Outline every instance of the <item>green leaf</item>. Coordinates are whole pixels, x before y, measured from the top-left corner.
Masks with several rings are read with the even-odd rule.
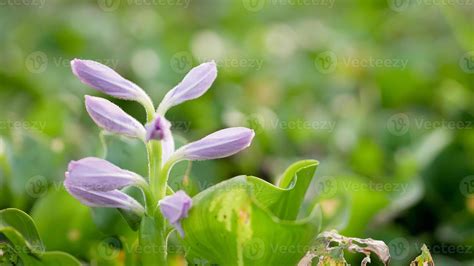
[[[58,266],[81,265],[81,263],[75,258],[69,254],[63,252],[57,251],[52,251],[50,252],[46,252],[42,254],[39,265]]]
[[[11,232],[10,228],[18,232],[26,242],[27,247],[34,251],[40,252],[45,250],[43,243],[40,238],[37,230],[33,220],[27,214],[20,210],[11,208],[0,210],[0,232],[6,235],[10,240],[10,237],[15,237],[17,236],[9,235]]]
[[[97,228],[92,219],[89,207],[83,205],[78,201],[67,193],[63,188],[56,191],[52,191],[38,201],[32,210],[32,217],[33,217],[43,241],[48,249],[59,250],[74,254],[79,257],[88,257],[90,254],[90,250],[94,243],[102,240],[103,236]],[[51,224],[54,224],[54,230],[51,230]],[[53,206],[54,211],[50,210]]]
[[[247,176],[239,176],[220,183],[200,193],[193,198],[193,204],[188,217],[181,222],[186,235],[182,241],[188,250],[187,259],[192,263],[227,265],[295,265],[311,247],[312,243],[320,229],[321,216],[319,207],[314,208],[310,214],[301,219],[296,219],[307,188],[313,176],[317,166],[317,161],[302,161],[291,166],[283,176],[279,187],[273,185],[255,177]]]
[[[44,252],[44,246],[39,236],[38,232],[34,223],[30,216],[20,210],[11,208],[9,209],[0,210],[0,233],[4,235],[7,239],[6,246],[6,256],[9,261],[13,263],[18,263],[17,258],[21,259],[22,265],[67,265],[80,265],[80,262],[70,255],[66,253],[56,251],[50,252]],[[3,247],[5,244],[0,243]],[[1,263],[5,262],[0,260]]]
[[[38,254],[33,253],[28,243],[19,232],[12,227],[3,227],[0,231],[0,233],[4,234],[8,240],[8,248],[6,257],[16,256],[19,257],[23,264],[28,265],[35,263],[35,258],[38,258]]]

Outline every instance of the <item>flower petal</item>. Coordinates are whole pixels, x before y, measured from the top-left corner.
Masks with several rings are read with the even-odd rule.
[[[110,132],[123,135],[134,138],[145,139],[145,130],[142,124],[134,118],[126,113],[119,107],[113,103],[105,99],[86,95],[85,98],[86,107],[87,111],[96,124],[100,127]]]
[[[77,161],[71,161],[68,166],[68,170],[65,175],[66,175],[65,184],[91,191],[109,191],[122,188],[128,186],[139,184],[145,182],[144,179],[137,174],[127,170],[122,169],[107,161],[99,158],[92,157],[88,157]]]
[[[146,130],[146,141],[149,141],[153,139],[157,140],[161,140],[162,150],[162,162],[165,163],[169,158],[175,149],[174,140],[171,131],[171,123],[163,116],[157,115],[153,121],[149,123],[145,126]]]
[[[168,109],[185,101],[195,99],[203,95],[210,87],[216,78],[217,76],[217,70],[216,65],[214,61],[210,62],[204,63],[192,69],[177,86],[168,92],[165,96],[163,100],[160,104],[158,109],[158,113],[164,115]]]
[[[142,205],[134,199],[128,195],[118,190],[105,191],[94,191],[70,185],[65,182],[65,186],[67,190],[71,195],[77,199],[83,204],[92,207],[100,207],[119,208],[135,212],[139,214],[144,214],[144,209]]]
[[[253,130],[242,127],[235,127],[221,130],[211,134],[199,140],[186,145],[177,150],[174,155],[177,161],[183,159],[190,160],[207,160],[228,157],[246,148],[250,145],[255,134]]]
[[[161,211],[163,215],[170,223],[172,225],[176,228],[182,237],[184,237],[184,232],[181,226],[180,221],[188,216],[188,212],[192,205],[192,199],[183,191],[178,191],[172,195],[166,197],[159,201],[159,206]]]
[[[128,100],[134,100],[143,103],[149,104],[151,101],[146,93],[138,86],[132,82],[125,79],[112,69],[107,66],[91,60],[87,60],[73,59],[71,63],[73,74],[79,78],[81,82],[97,90],[117,98]]]

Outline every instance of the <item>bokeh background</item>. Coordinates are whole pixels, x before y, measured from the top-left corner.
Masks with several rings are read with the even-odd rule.
[[[320,160],[320,166],[308,197],[308,206],[318,201],[325,212],[325,229],[337,229],[344,235],[364,238],[369,237],[385,241],[391,249],[393,265],[405,265],[417,255],[425,242],[439,265],[474,265],[474,2],[469,0],[437,1],[380,0],[368,1],[331,0],[102,0],[95,1],[51,0],[0,0],[0,208],[17,207],[31,214],[48,249],[66,251],[93,265],[120,265],[134,240],[132,233],[115,210],[89,210],[63,191],[62,182],[68,161],[88,156],[106,157],[122,167],[146,174],[145,150],[139,143],[110,136],[102,136],[85,111],[83,95],[98,93],[79,82],[71,73],[69,62],[72,58],[92,59],[108,65],[146,90],[156,103],[195,65],[210,60],[217,61],[219,75],[211,90],[201,98],[173,108],[168,115],[179,143],[199,138],[223,127],[246,126],[254,128],[257,134],[252,146],[244,152],[230,158],[193,164],[189,173],[186,164],[173,171],[172,186],[194,194],[222,180],[241,174],[255,175],[273,182],[288,165],[299,159],[311,158]],[[112,100],[143,122],[144,110],[134,102]],[[184,263],[176,246],[176,265]],[[349,258],[355,265],[362,257]]]

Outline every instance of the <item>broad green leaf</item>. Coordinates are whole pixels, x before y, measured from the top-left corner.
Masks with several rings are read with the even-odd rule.
[[[310,214],[301,219],[296,219],[307,187],[311,181],[317,166],[317,161],[302,161],[291,166],[283,176],[280,188],[255,177],[247,176],[239,176],[220,183],[200,193],[193,198],[193,204],[188,217],[182,221],[185,234],[183,242],[188,250],[187,259],[192,263],[227,265],[295,265],[304,255],[308,251],[320,228],[321,217],[319,208],[314,208]]]
[[[5,229],[10,228],[18,232],[26,242],[26,246],[34,251],[40,252],[44,250],[44,246],[40,238],[34,222],[29,215],[18,209],[9,208],[0,211],[0,232],[5,234],[9,238],[8,234],[12,231]]]

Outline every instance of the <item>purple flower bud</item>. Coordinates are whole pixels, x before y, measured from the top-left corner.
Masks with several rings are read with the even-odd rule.
[[[195,99],[203,95],[210,87],[216,78],[217,76],[217,70],[216,65],[214,61],[210,62],[204,63],[192,69],[177,86],[168,92],[165,96],[158,109],[158,114],[165,114],[168,109],[185,101]]]
[[[68,170],[65,175],[66,175],[65,183],[71,186],[80,187],[84,189],[96,191],[108,191],[125,187],[137,184],[142,184],[145,182],[143,178],[137,174],[133,172],[119,168],[119,167],[103,159],[92,157],[88,157],[77,161],[71,161],[68,166]]]
[[[126,113],[119,107],[113,103],[105,99],[86,95],[85,98],[85,102],[87,111],[96,124],[100,127],[110,132],[144,140],[145,136],[145,129],[141,123],[131,116]]]
[[[146,130],[146,141],[155,140],[160,140],[162,148],[162,162],[165,163],[173,153],[175,149],[174,140],[171,131],[171,123],[163,116],[157,115],[156,118],[145,126]]]
[[[71,63],[73,74],[79,78],[81,82],[97,90],[117,98],[128,100],[134,100],[144,104],[152,104],[147,94],[138,86],[132,82],[125,79],[112,69],[107,66],[91,60],[87,60],[73,59]]]
[[[123,192],[117,190],[105,191],[95,191],[84,189],[80,187],[72,186],[66,186],[66,190],[83,204],[90,207],[100,207],[117,208],[132,211],[140,215],[142,215],[145,211],[142,205],[133,198]]]
[[[157,114],[156,118],[145,126],[146,130],[146,141],[148,141],[152,139],[157,140],[162,140],[170,137],[171,135],[171,124],[165,117],[158,115]]]
[[[188,216],[188,212],[192,205],[192,199],[183,191],[178,191],[174,194],[166,197],[159,201],[159,206],[161,211],[164,216],[170,223],[170,224],[174,226],[182,237],[184,237],[184,232],[181,226],[180,221]]]
[[[220,130],[201,139],[183,146],[175,152],[174,156],[176,160],[186,159],[187,160],[207,160],[228,157],[246,148],[250,145],[255,134],[253,130],[242,127],[234,127]]]
[[[120,168],[107,161],[97,158],[89,157],[76,161],[71,161],[65,174],[66,178],[64,182],[64,185],[68,192],[82,203],[88,206],[95,207],[105,207],[120,208],[133,211],[140,214],[144,213],[144,209],[136,200],[119,190],[124,187],[134,185],[141,185],[146,183],[139,175]]]

